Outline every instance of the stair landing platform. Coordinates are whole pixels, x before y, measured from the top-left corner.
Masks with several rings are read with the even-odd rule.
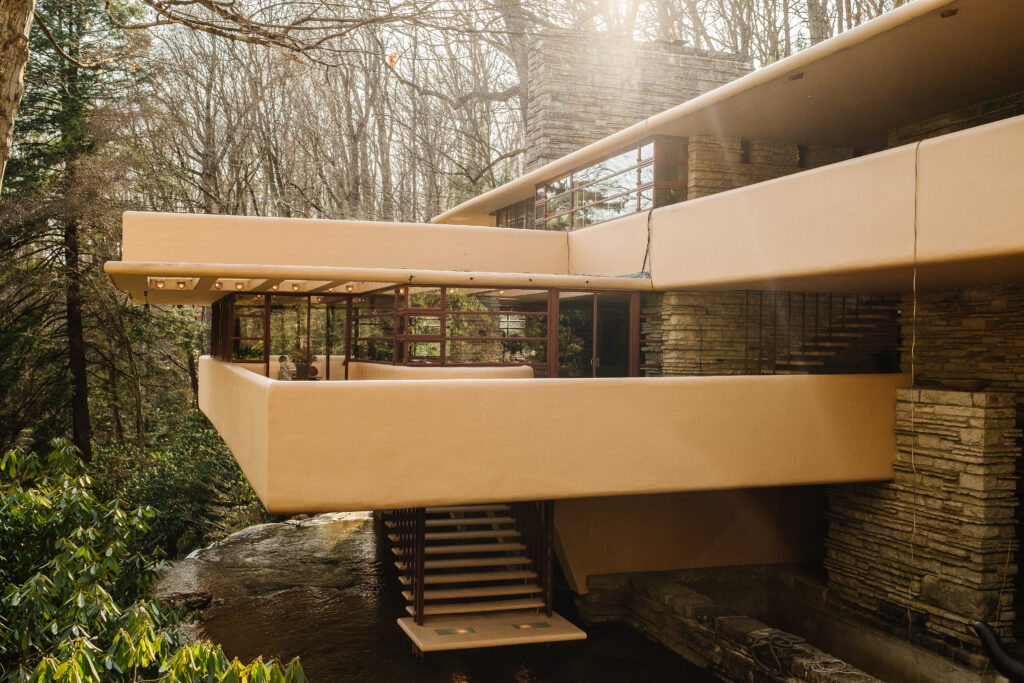
[[[549,617],[541,613],[514,611],[479,614],[451,615],[428,617],[423,625],[417,625],[412,617],[398,618],[398,624],[420,650],[424,652],[479,648],[526,644],[582,640],[586,638],[586,633],[555,612]]]

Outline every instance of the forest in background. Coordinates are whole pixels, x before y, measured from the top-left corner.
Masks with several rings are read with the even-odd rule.
[[[126,210],[162,211],[293,217],[423,221],[457,203],[510,180],[521,172],[529,52],[532,35],[560,30],[631,35],[638,40],[680,41],[697,47],[744,54],[763,65],[879,15],[901,0],[588,0],[413,3],[388,6],[316,4],[322,14],[349,12],[363,18],[337,30],[338,18],[286,45],[269,30],[230,33],[203,14],[207,0],[178,3],[179,22],[141,30],[120,27],[162,23],[147,3],[88,0],[38,0],[25,85],[0,201],[0,348],[0,450],[25,437],[38,445],[66,433],[89,460],[94,449],[131,445],[143,450],[180,430],[180,421],[196,412],[196,361],[206,342],[204,312],[186,309],[150,309],[129,305],[102,274],[103,261],[119,258],[120,214]],[[306,12],[304,1],[267,6]]]
[[[565,31],[673,42],[745,55],[761,67],[875,17],[903,0],[524,0],[364,3],[252,0],[238,5],[207,0],[35,0],[25,83],[0,194],[0,454],[0,536],[0,607],[36,598],[40,615],[62,629],[44,637],[34,615],[23,627],[0,620],[0,680],[36,680],[9,666],[85,664],[94,641],[77,634],[75,619],[101,619],[105,598],[82,602],[83,586],[59,586],[59,576],[81,576],[81,556],[60,561],[80,531],[51,507],[71,494],[85,516],[116,520],[100,534],[133,569],[126,582],[121,564],[89,582],[118,589],[123,600],[141,600],[161,552],[176,557],[267,516],[220,438],[197,409],[197,360],[209,346],[208,310],[131,305],[102,272],[103,262],[120,258],[120,213],[129,210],[419,222],[522,173],[529,54],[535,35]],[[178,641],[165,637],[163,659],[120,651],[106,639],[111,664],[141,670],[157,661],[182,662]],[[155,607],[114,610],[140,629],[178,623]],[[195,651],[220,672],[230,668],[222,654]],[[33,559],[21,555],[32,537],[49,538]],[[42,638],[19,646],[4,642],[13,633]],[[142,516],[119,518],[114,509],[136,510]],[[31,582],[49,575],[49,593]],[[55,618],[50,603],[72,615]]]

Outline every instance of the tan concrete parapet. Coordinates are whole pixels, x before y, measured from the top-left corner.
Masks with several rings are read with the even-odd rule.
[[[910,292],[917,263],[919,289],[1024,282],[1024,163],[1024,115],[874,154],[654,210],[650,216],[637,214],[569,234],[569,264],[573,274],[625,272],[646,262],[655,291],[698,289],[749,289],[854,292]]]
[[[292,278],[314,288],[348,282],[623,290],[738,289],[789,289],[795,291],[898,292],[911,290],[916,259],[919,288],[1024,282],[1024,163],[1024,115],[926,141],[618,219],[570,233],[432,225],[129,213],[125,215],[125,260],[104,266],[116,284],[141,302],[207,304],[224,293],[211,289],[216,278],[238,278],[248,284]],[[144,291],[152,277],[183,277],[195,288]]]
[[[369,269],[407,269],[566,274],[567,252],[565,233],[472,228],[464,226],[385,222],[270,218],[264,217],[136,212],[126,212],[123,216],[123,236],[122,261],[205,264],[268,264],[321,267],[355,267]]]
[[[227,363],[203,357],[200,364],[201,407],[222,434],[269,510],[279,513],[391,508],[446,504],[720,489],[890,479],[894,456],[895,389],[908,381],[904,375],[784,376],[588,379],[493,379],[333,382],[280,382],[263,378]]]

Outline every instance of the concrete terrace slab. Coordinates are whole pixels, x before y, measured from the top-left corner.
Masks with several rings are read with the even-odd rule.
[[[412,617],[397,619],[398,624],[420,650],[425,652],[579,640],[585,639],[587,634],[556,613],[549,617],[538,613],[517,611],[486,614],[452,615],[428,618],[423,626],[417,625]]]

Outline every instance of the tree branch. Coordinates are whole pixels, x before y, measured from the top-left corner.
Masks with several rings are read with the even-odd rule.
[[[69,62],[83,69],[95,69],[99,67],[91,66],[76,59],[65,52],[58,43],[50,31],[37,11],[33,10],[35,21],[44,34],[48,41],[60,56]]]

